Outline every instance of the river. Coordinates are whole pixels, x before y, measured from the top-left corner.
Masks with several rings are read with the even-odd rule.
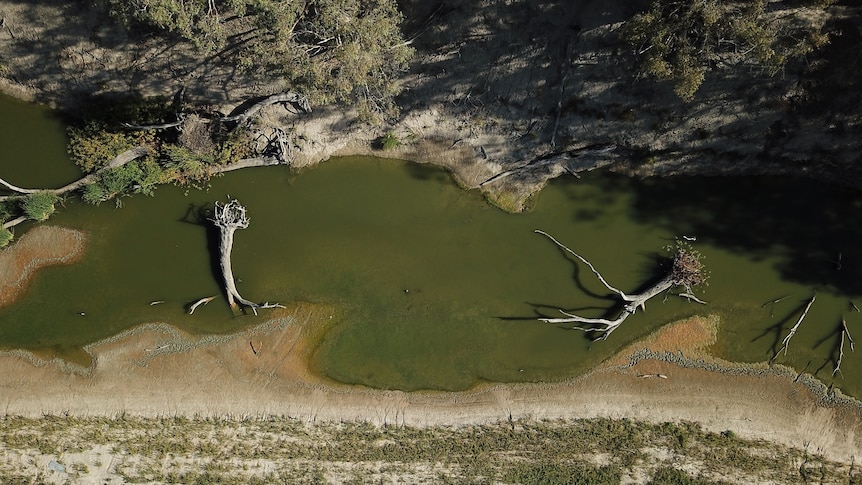
[[[831,376],[841,337],[842,317],[853,335],[862,340],[862,316],[849,303],[862,304],[861,228],[862,193],[805,181],[772,177],[722,178],[688,177],[640,180],[604,173],[556,180],[537,196],[526,214],[507,214],[487,204],[478,192],[459,189],[441,168],[393,160],[359,157],[332,160],[299,172],[282,167],[255,168],[217,177],[204,189],[159,187],[154,197],[136,196],[92,207],[69,197],[49,223],[81,229],[91,234],[85,258],[75,265],[41,270],[20,302],[0,310],[0,347],[28,349],[86,363],[82,346],[144,322],[167,322],[196,333],[230,332],[264,320],[265,316],[234,316],[221,297],[188,316],[185,305],[201,297],[221,294],[219,276],[213,262],[214,237],[198,211],[233,196],[247,206],[252,225],[236,234],[233,263],[240,291],[251,300],[319,302],[334,308],[331,325],[321,331],[312,357],[314,369],[335,381],[398,389],[464,389],[482,380],[503,382],[557,380],[584,372],[625,345],[674,320],[699,313],[717,313],[723,318],[715,355],[739,362],[768,361],[815,291],[818,298],[786,353],[776,361],[804,370],[852,395],[862,396],[862,355],[846,346],[841,375]],[[582,332],[540,323],[537,316],[556,316],[558,307],[598,318],[614,303],[586,267],[577,263],[533,230],[543,229],[590,260],[611,284],[631,293],[658,276],[668,247],[684,236],[704,254],[710,283],[697,294],[710,304],[701,306],[672,295],[656,297],[605,341],[592,342]],[[1,176],[21,186],[59,186],[78,177],[66,154],[62,124],[45,110],[3,99],[5,153]],[[774,306],[763,304],[787,296]]]

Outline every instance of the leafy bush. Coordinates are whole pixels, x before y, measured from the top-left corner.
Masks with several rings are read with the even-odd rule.
[[[86,202],[97,205],[120,195],[128,193],[140,193],[151,196],[157,185],[170,180],[170,174],[166,172],[152,159],[145,159],[131,162],[119,167],[101,172],[96,182],[84,187],[83,198]]]
[[[0,248],[7,246],[13,239],[15,235],[8,229],[4,228],[0,228]]]
[[[209,155],[196,153],[186,148],[174,145],[166,145],[164,149],[167,160],[166,164],[167,168],[170,172],[172,180],[180,184],[192,184],[205,181],[211,175],[208,166],[213,164],[215,160],[212,154]]]
[[[84,171],[89,173],[105,166],[119,154],[134,147],[145,144],[150,145],[153,141],[153,135],[145,131],[125,133],[110,130],[107,125],[101,122],[92,121],[80,128],[69,128],[69,152],[73,161]]]
[[[31,219],[38,221],[43,221],[47,219],[54,213],[55,209],[54,205],[59,199],[55,193],[46,191],[29,195],[21,201],[21,208],[26,216]]]
[[[383,136],[378,139],[378,145],[381,149],[386,150],[392,150],[400,146],[401,142],[399,138],[393,133],[389,132]]]

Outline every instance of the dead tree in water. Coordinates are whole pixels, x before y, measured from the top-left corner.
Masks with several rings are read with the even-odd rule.
[[[599,339],[604,340],[630,316],[634,314],[638,308],[645,309],[645,302],[658,294],[675,287],[682,287],[686,291],[680,295],[701,303],[705,303],[693,297],[692,287],[704,284],[707,278],[699,252],[687,248],[677,247],[672,266],[668,273],[656,283],[639,294],[629,295],[610,285],[592,264],[583,257],[567,247],[545,232],[540,230],[534,232],[544,235],[553,241],[557,246],[571,254],[588,266],[606,288],[620,296],[623,304],[623,311],[614,319],[582,317],[565,311],[558,310],[566,316],[562,318],[541,318],[540,321],[556,324],[563,323],[580,323],[589,325],[582,327],[572,327],[587,332],[601,332]]]
[[[230,307],[235,310],[239,310],[239,305],[247,306],[257,315],[257,308],[285,308],[277,303],[256,303],[243,298],[237,290],[231,266],[231,256],[234,234],[237,229],[244,229],[248,227],[250,221],[246,213],[246,208],[240,204],[237,200],[233,199],[223,205],[217,202],[215,204],[214,216],[211,220],[220,230],[219,258],[225,286],[225,291]]]

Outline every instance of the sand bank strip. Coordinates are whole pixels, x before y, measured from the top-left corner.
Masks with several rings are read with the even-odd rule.
[[[0,307],[8,305],[16,300],[26,288],[30,280],[38,270],[49,266],[75,263],[83,255],[86,244],[86,238],[84,233],[73,229],[51,226],[38,226],[29,230],[16,242],[11,247],[0,251]]]
[[[478,424],[518,418],[544,419],[609,417],[638,419],[651,422],[694,421],[713,431],[731,430],[742,437],[763,439],[823,454],[830,459],[849,463],[862,450],[862,411],[858,402],[802,382],[791,372],[779,367],[740,372],[741,367],[702,359],[703,339],[714,338],[715,320],[696,318],[670,325],[648,339],[630,347],[588,375],[560,383],[530,384],[486,384],[465,392],[417,392],[383,391],[331,383],[314,377],[307,368],[307,353],[303,343],[306,330],[322,324],[325,314],[305,305],[286,310],[280,318],[231,336],[195,337],[165,325],[145,325],[89,347],[94,365],[84,373],[72,373],[58,365],[35,366],[21,355],[0,355],[0,413],[33,417],[49,414],[115,416],[123,414],[147,417],[176,416],[288,416],[310,421],[364,421],[380,424],[441,425]],[[699,336],[700,341],[675,341],[680,334]]]

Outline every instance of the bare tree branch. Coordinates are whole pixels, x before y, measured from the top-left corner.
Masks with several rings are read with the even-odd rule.
[[[808,313],[816,298],[816,294],[814,294],[806,306],[803,312],[794,326],[790,330],[788,334],[784,339],[782,343],[782,346],[776,353],[770,361],[771,364],[783,350],[785,355],[786,354],[788,347],[790,341],[797,331],[800,325]]]
[[[706,279],[700,259],[700,254],[695,251],[679,248],[674,258],[672,267],[666,275],[654,284],[639,294],[628,295],[609,284],[590,262],[564,245],[548,234],[540,230],[534,232],[545,235],[561,248],[573,255],[589,267],[606,288],[620,296],[624,304],[621,312],[615,319],[582,317],[562,310],[558,310],[566,317],[560,318],[539,318],[543,322],[555,324],[566,323],[582,323],[590,326],[571,328],[588,332],[601,332],[600,339],[605,339],[629,317],[635,313],[638,308],[644,309],[646,301],[663,292],[677,286],[682,286],[688,291],[682,295],[701,303],[706,303],[691,295],[691,287],[703,283]]]

